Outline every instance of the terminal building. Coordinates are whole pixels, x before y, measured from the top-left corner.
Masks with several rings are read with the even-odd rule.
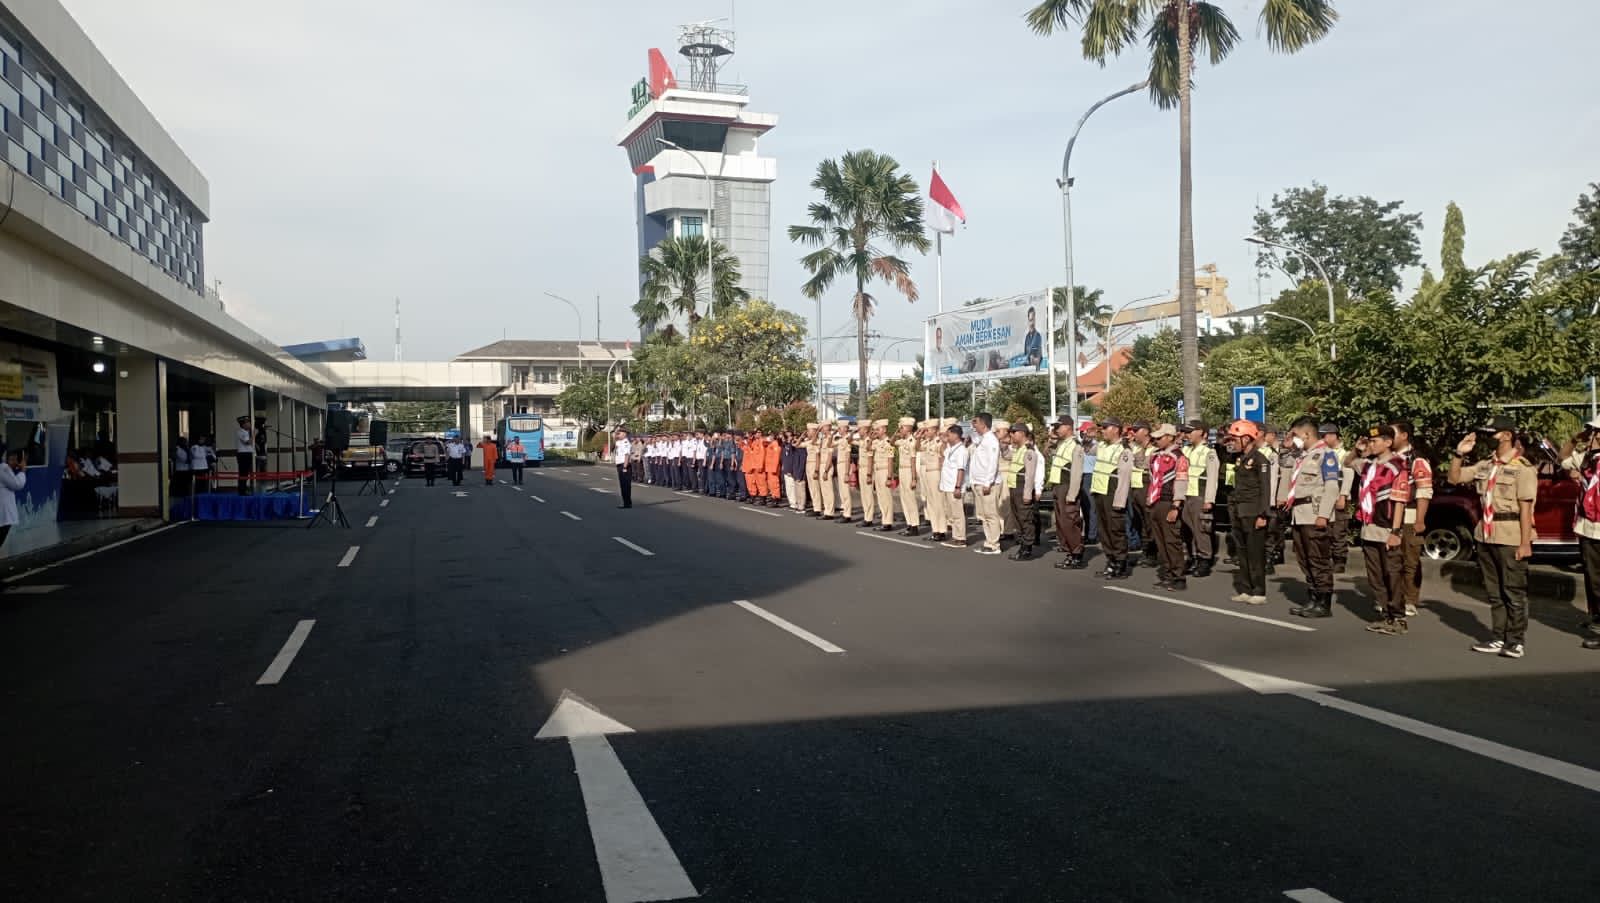
[[[721,81],[719,71],[734,51],[734,33],[701,23],[680,29],[679,52],[689,62],[686,71],[675,73],[660,50],[648,51],[648,75],[634,86],[628,122],[618,137],[636,181],[635,202],[639,258],[649,254],[666,237],[708,234],[739,259],[743,288],[756,298],[770,298],[771,185],[777,178],[777,160],[759,154],[760,139],[777,125],[777,115],[750,111],[747,87]]]
[[[57,0],[0,0],[0,329],[0,400],[7,448],[25,457],[27,488],[18,495],[19,519],[0,551],[6,557],[60,541],[104,518],[167,517],[171,509],[170,450],[178,437],[216,436],[223,472],[232,468],[234,421],[240,415],[265,418],[270,439],[262,469],[286,471],[303,465],[312,436],[320,436],[331,383],[317,363],[298,360],[233,318],[207,286],[204,231],[211,214],[207,179]],[[116,463],[115,484],[84,495],[66,464],[71,449],[102,455]]]

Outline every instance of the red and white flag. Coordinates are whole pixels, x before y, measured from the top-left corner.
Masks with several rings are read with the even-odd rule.
[[[952,234],[956,231],[956,225],[966,223],[966,216],[960,204],[940,176],[935,166],[931,179],[929,194],[931,204],[928,213],[928,221],[931,228],[939,233]]]

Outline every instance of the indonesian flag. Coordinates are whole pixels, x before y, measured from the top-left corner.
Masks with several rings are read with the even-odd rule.
[[[931,179],[929,194],[931,202],[928,219],[930,227],[939,233],[952,234],[956,231],[956,225],[966,223],[966,216],[960,204],[940,176],[935,166]]]

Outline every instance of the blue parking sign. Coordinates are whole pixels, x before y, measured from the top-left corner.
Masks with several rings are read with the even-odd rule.
[[[1266,420],[1266,392],[1264,386],[1233,387],[1233,418],[1247,420],[1263,425]]]

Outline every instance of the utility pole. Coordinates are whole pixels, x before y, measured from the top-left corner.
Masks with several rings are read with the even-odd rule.
[[[402,361],[401,321],[400,306],[400,300],[397,296],[395,300],[395,328],[394,359],[397,363]]]

